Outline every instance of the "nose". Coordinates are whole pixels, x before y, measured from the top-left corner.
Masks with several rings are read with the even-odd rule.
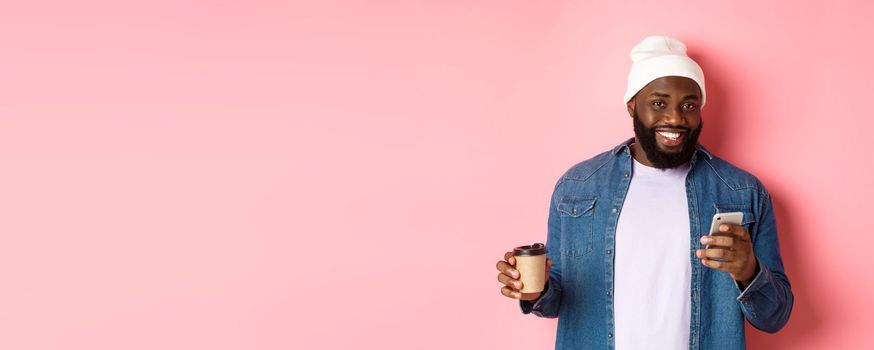
[[[664,116],[664,122],[669,125],[680,125],[685,126],[686,122],[682,112],[680,109],[682,107],[678,106],[677,108],[668,108]]]

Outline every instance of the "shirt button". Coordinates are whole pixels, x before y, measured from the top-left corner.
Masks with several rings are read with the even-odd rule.
[[[612,332],[607,334],[608,338],[612,338],[613,336]]]
[[[611,294],[610,290],[607,290],[606,292],[606,296],[607,294],[608,296]]]
[[[616,208],[612,208],[611,211],[612,213],[616,213],[617,211],[617,209]]]
[[[630,174],[626,173],[625,172],[624,177],[628,177],[629,175]]]
[[[605,252],[609,255],[612,254],[612,250],[608,250]]]

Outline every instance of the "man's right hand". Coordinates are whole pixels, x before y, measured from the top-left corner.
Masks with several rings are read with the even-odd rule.
[[[497,276],[499,282],[503,284],[501,290],[501,294],[507,297],[519,300],[526,300],[530,301],[537,300],[540,296],[542,292],[530,293],[520,293],[523,285],[520,279],[519,271],[514,268],[516,263],[513,252],[506,252],[504,256],[503,260],[498,261],[496,267],[499,272]],[[547,258],[546,263],[546,276],[549,276],[549,270],[551,266],[551,260]]]

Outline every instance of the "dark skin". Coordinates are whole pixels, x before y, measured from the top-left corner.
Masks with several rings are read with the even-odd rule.
[[[627,104],[628,114],[633,117],[633,113],[636,107],[638,117],[646,128],[654,128],[658,131],[674,132],[681,133],[681,138],[685,141],[686,128],[694,130],[700,127],[701,123],[700,103],[701,95],[697,83],[688,78],[671,76],[657,79],[651,82],[638,92]],[[647,157],[641,145],[640,139],[631,145],[633,157],[639,162],[650,167],[656,166]],[[682,144],[673,146],[659,141],[656,146],[664,153],[680,153]]]
[[[701,95],[698,85],[692,79],[671,76],[656,79],[643,88],[627,104],[628,114],[633,117],[634,110],[646,128],[673,133],[681,133],[679,140],[685,141],[685,127],[694,130],[700,127],[701,121],[700,105]],[[700,238],[701,245],[710,245],[707,249],[696,249],[696,255],[704,266],[726,272],[744,288],[750,284],[758,271],[757,259],[754,254],[749,233],[742,225],[721,224],[720,235],[705,235]],[[495,265],[499,272],[497,279],[502,284],[501,295],[518,300],[537,300],[541,293],[519,293],[523,283],[519,280],[519,271],[514,268],[515,262],[512,252],[506,252],[502,260]],[[653,167],[653,163],[648,160],[638,140],[631,147],[633,157],[642,164]],[[664,152],[680,152],[682,145],[676,145],[666,139],[658,138],[657,147]],[[552,262],[547,259],[547,276]],[[717,262],[714,258],[724,260]]]

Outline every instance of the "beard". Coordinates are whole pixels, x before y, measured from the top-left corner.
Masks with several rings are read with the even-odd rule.
[[[660,149],[657,144],[655,128],[646,128],[640,120],[635,108],[633,112],[633,122],[635,135],[643,150],[648,160],[652,163],[654,167],[661,169],[672,168],[682,165],[689,161],[695,151],[698,139],[703,126],[703,121],[700,123],[698,128],[694,130],[686,127],[670,126],[672,128],[685,130],[685,137],[684,142],[679,152],[665,152]],[[662,125],[661,127],[666,127],[669,125]]]

